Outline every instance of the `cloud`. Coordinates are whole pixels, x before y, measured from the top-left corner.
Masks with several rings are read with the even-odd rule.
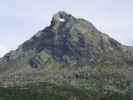
[[[0,57],[4,56],[7,52],[9,52],[10,49],[5,46],[1,45],[0,46]]]

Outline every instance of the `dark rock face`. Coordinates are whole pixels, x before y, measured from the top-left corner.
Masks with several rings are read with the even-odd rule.
[[[41,65],[42,62],[37,58],[33,58],[30,60],[30,64],[32,68],[37,68],[41,67],[42,63]]]

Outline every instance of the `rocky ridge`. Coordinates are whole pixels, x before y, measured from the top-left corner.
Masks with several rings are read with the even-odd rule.
[[[76,18],[71,15],[61,11],[61,12],[56,13],[53,17],[50,25],[44,29],[40,31],[30,39],[18,47],[18,49],[7,54],[2,58],[0,60],[0,82],[1,86],[12,86],[31,83],[46,82],[54,83],[60,85],[65,84],[69,84],[75,87],[84,88],[88,90],[99,91],[103,91],[103,93],[113,91],[119,93],[127,93],[128,89],[132,87],[133,83],[132,82],[133,70],[132,65],[133,67],[133,51],[132,47],[127,46],[123,45],[117,41],[105,34],[96,29],[92,23],[80,18]]]

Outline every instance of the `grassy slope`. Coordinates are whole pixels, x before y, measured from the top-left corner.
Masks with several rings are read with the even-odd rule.
[[[128,95],[123,95],[115,93],[106,94],[105,96],[98,95],[102,93],[98,93],[93,91],[89,91],[73,87],[74,86],[67,85],[67,84],[63,86],[59,86],[54,84],[44,83],[40,83],[38,84],[30,84],[25,86],[17,87],[4,88],[0,88],[0,100],[133,100],[133,98],[132,93],[128,93]]]

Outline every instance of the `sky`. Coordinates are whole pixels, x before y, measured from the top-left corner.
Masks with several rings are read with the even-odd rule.
[[[0,56],[4,56],[3,55],[11,50],[15,49],[22,43],[26,40],[27,40],[37,32],[50,24],[51,18],[56,12],[61,11],[65,11],[72,14],[74,16],[80,18],[80,17],[85,19],[93,23],[101,32],[109,34],[109,35],[117,40],[123,44],[133,46],[133,0],[0,0]]]

